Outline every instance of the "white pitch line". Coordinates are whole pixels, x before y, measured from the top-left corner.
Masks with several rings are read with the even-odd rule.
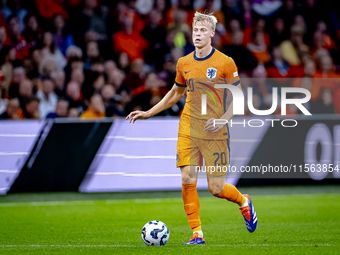
[[[101,247],[108,248],[117,248],[121,247],[132,248],[138,248],[145,247],[145,245],[0,245],[0,248],[25,248],[29,247],[36,248],[68,248],[66,247],[73,248],[97,248]],[[235,247],[240,246],[245,247],[243,246],[250,247],[273,247],[277,246],[284,247],[312,247],[316,246],[321,247],[319,246],[326,247],[337,246],[339,245],[325,244],[206,244],[206,246],[225,247]],[[180,246],[180,244],[176,245],[177,244],[169,244],[165,246],[167,247],[172,246],[172,247],[176,246]]]
[[[154,203],[181,202],[182,204],[182,200],[178,198],[171,199],[160,199],[154,198],[156,199],[144,199],[122,200],[95,200],[73,201],[52,201],[34,202],[26,203],[28,202],[8,203],[0,203],[0,208],[3,207],[3,208],[10,207],[33,207],[58,206],[67,206],[88,205],[93,205],[98,202],[100,203],[111,204],[125,204],[134,203],[138,204],[143,203]]]
[[[297,246],[314,247],[315,245],[320,246],[336,246],[338,245],[326,244],[244,244],[246,245],[240,244],[213,244],[210,246],[246,246],[250,247],[257,246],[263,246],[267,247],[272,246],[280,246],[293,247]]]
[[[73,201],[53,201],[31,202],[4,203],[0,203],[0,208],[13,207],[23,207],[56,206],[65,206],[92,205],[99,204],[97,205],[106,204],[129,204],[133,203],[138,204],[143,203],[147,204],[162,203],[181,203],[183,202],[181,198],[149,198],[147,199],[121,199],[123,200],[118,199],[114,200],[95,200]],[[286,196],[300,196],[295,194],[288,194],[286,195],[279,195],[275,196],[269,195],[260,195],[255,197],[261,197],[262,200],[271,200],[286,199]],[[316,194],[312,195],[308,194],[302,194],[304,197],[304,199],[309,199],[313,200],[315,199],[314,195],[325,195],[323,194]],[[199,199],[202,200],[209,199],[212,197],[203,197]],[[337,193],[329,193],[326,195],[340,195]]]
[[[32,202],[28,203],[24,202],[20,203],[0,203],[0,207],[31,207],[50,206],[60,206],[79,205],[93,205],[95,201],[93,200],[88,200],[84,201],[55,201],[37,202]]]

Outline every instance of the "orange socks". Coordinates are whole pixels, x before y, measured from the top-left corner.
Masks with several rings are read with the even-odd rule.
[[[196,187],[196,183],[192,184],[183,184],[182,182],[182,196],[184,204],[184,209],[187,216],[190,227],[194,232],[197,231],[201,231],[201,223],[199,213],[200,206],[199,201],[199,199]]]
[[[241,206],[246,202],[246,198],[240,193],[236,187],[230,184],[225,184],[223,191],[218,195],[216,196],[219,198],[223,198],[228,200],[229,201],[236,203],[240,206]]]
[[[199,213],[200,206],[199,199],[196,187],[196,184],[182,184],[182,196],[184,204],[184,209],[187,216],[190,227],[194,232],[201,231],[201,223]],[[238,191],[236,187],[230,184],[225,184],[223,191],[216,197],[223,198],[229,201],[236,203],[241,206],[246,202],[246,198]]]

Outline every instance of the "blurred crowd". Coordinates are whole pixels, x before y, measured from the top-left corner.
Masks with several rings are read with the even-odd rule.
[[[214,13],[218,20],[216,34],[212,40],[213,47],[233,58],[238,66],[243,89],[253,88],[253,104],[256,109],[269,109],[272,102],[272,88],[285,86],[302,87],[311,91],[311,99],[306,107],[313,113],[340,113],[340,90],[338,68],[340,61],[339,49],[340,43],[340,3],[324,0],[133,0],[118,1],[100,0],[3,0],[0,15],[0,119],[39,119],[67,117],[97,118],[101,117],[124,116],[133,110],[146,110],[158,103],[174,84],[177,60],[194,50],[191,37],[192,21],[195,11]],[[165,116],[179,116],[185,103],[184,97],[176,105],[159,114]],[[298,108],[291,106],[288,110],[289,115],[301,113]],[[290,97],[301,97],[294,94]]]

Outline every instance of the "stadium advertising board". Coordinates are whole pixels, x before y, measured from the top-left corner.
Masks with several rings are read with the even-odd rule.
[[[238,125],[230,127],[231,147],[231,162],[227,176],[227,182],[233,184],[239,183],[247,185],[262,184],[271,184],[276,181],[282,184],[292,183],[289,179],[293,179],[293,183],[300,184],[307,182],[316,182],[313,180],[336,181],[340,176],[340,162],[339,117],[331,114],[329,117],[297,118],[299,124],[295,127],[288,129],[278,125],[271,128],[270,122],[260,127],[254,128],[244,125]],[[123,120],[116,120],[108,134],[90,168],[80,188],[82,192],[127,191],[150,190],[173,190],[180,189],[181,178],[179,170],[175,168],[178,119],[154,119],[136,123],[133,127]],[[198,178],[198,189],[207,189],[205,178]],[[206,177],[204,169],[200,169],[199,177]],[[240,122],[240,117],[235,117],[234,122]],[[247,121],[252,117],[242,118]]]

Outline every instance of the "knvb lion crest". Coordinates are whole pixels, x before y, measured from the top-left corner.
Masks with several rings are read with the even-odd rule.
[[[212,79],[216,78],[217,71],[218,70],[212,67],[211,67],[207,69],[207,73],[206,74],[207,78]]]

